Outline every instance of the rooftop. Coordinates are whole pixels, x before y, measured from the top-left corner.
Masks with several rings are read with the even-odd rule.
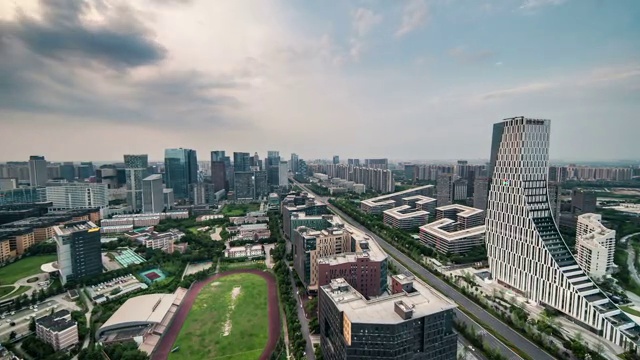
[[[448,205],[435,208],[438,210],[443,211],[458,210],[457,216],[467,217],[483,213],[483,210],[463,205],[457,204],[450,204],[452,205]]]
[[[422,210],[418,210],[414,208],[409,205],[401,205],[403,206],[393,208],[385,211],[383,213],[396,219],[403,219],[421,216],[428,216],[429,212]]]
[[[177,295],[175,294],[150,294],[138,296],[128,299],[101,327],[99,331],[108,330],[108,328],[128,323],[160,323],[171,307],[176,299]]]
[[[152,174],[143,179],[143,181],[161,180],[162,180],[162,175],[160,174]]]
[[[422,226],[420,227],[420,231],[430,233],[435,235],[439,237],[450,241],[455,240],[462,239],[470,236],[474,236],[483,234],[487,231],[485,225],[482,225],[462,230],[454,231],[448,231],[443,228],[456,223],[456,221],[448,218],[444,218]]]
[[[403,292],[369,300],[359,293],[343,279],[334,279],[329,285],[322,286],[320,290],[326,293],[338,309],[344,313],[351,323],[398,324],[406,321],[394,311],[395,306],[400,305],[406,309],[412,310],[414,318],[419,318],[457,307],[452,301],[437,292],[426,284],[417,279],[412,279],[414,291],[410,293]]]
[[[70,319],[70,312],[67,310],[60,310],[52,314],[42,317],[36,320],[37,324],[43,326],[51,331],[56,332],[64,331],[69,328],[77,325],[76,322]]]
[[[433,189],[436,188],[432,185],[421,186],[412,188],[402,191],[384,195],[377,197],[361,201],[366,205],[370,206],[381,205],[385,201],[391,200],[395,203],[396,202],[392,198],[403,197],[401,196],[407,193],[408,197],[417,192],[429,189]]]
[[[336,265],[346,263],[354,262],[359,258],[365,257],[377,262],[382,261],[388,257],[386,253],[380,248],[376,241],[375,241],[359,230],[346,224],[343,230],[346,230],[350,235],[356,246],[356,252],[345,253],[319,258],[317,263],[322,264]]]
[[[60,225],[54,228],[57,235],[67,235],[76,232],[85,231],[90,232],[99,231],[100,228],[96,226],[93,222],[89,221],[80,221],[76,222],[73,222]]]

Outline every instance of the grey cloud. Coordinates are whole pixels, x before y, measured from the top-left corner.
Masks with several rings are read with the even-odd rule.
[[[60,61],[65,61],[71,58],[93,61],[112,68],[125,68],[157,63],[164,58],[166,51],[161,45],[148,38],[148,32],[139,24],[131,24],[131,26],[87,26],[82,24],[79,19],[89,7],[86,2],[71,0],[44,0],[40,3],[43,10],[42,20],[37,20],[24,14],[19,14],[16,21],[0,23],[0,28],[4,34],[0,41],[5,43],[9,41],[18,41],[34,53]],[[129,22],[136,22],[135,18],[123,14]]]
[[[235,91],[246,89],[250,86],[247,75],[240,71],[210,75],[195,70],[171,71],[150,68],[139,74],[134,68],[141,66],[156,67],[164,56],[165,49],[149,39],[143,23],[137,19],[134,10],[127,8],[117,9],[117,17],[107,16],[104,25],[98,28],[85,26],[80,20],[87,5],[79,1],[58,1],[53,2],[45,1],[41,22],[20,14],[16,20],[0,22],[0,114],[3,122],[12,121],[10,114],[21,113],[81,118],[88,124],[94,121],[155,125],[176,129],[186,124],[214,124],[224,127],[242,126],[242,120],[232,115],[241,104],[234,95]],[[92,4],[94,11],[108,11],[99,1]]]

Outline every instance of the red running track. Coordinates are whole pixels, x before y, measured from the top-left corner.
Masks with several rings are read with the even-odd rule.
[[[275,279],[271,273],[258,270],[234,270],[215,275],[203,281],[194,284],[185,296],[181,305],[172,322],[159,342],[160,343],[151,357],[152,360],[166,360],[172,348],[198,294],[205,286],[213,281],[225,276],[240,273],[248,273],[260,276],[267,282],[268,294],[268,303],[269,331],[267,343],[259,359],[260,360],[268,360],[275,349],[281,332],[281,325],[278,302],[277,287]]]

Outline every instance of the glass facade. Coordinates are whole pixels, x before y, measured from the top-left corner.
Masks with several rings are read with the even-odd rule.
[[[197,156],[195,150],[178,148],[180,149],[165,149],[165,175],[166,187],[173,189],[175,198],[178,199],[188,199],[189,197],[191,184],[197,183]]]
[[[46,201],[46,191],[44,187],[37,188],[34,187],[30,188],[22,188],[0,191],[0,205],[6,205],[20,203],[28,203],[41,202]]]

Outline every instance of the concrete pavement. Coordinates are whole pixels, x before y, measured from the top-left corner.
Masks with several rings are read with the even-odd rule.
[[[497,332],[516,347],[536,360],[553,360],[553,357],[526,338],[495,317],[452,287],[401,252],[381,238],[329,203],[327,197],[316,196],[317,199],[327,203],[328,207],[347,222],[371,236],[389,255],[405,264],[415,273],[423,277],[429,284],[472,314],[489,327]],[[457,308],[456,313],[458,319],[466,323],[478,332],[484,331],[484,341],[499,351],[509,359],[521,359],[518,355],[465,314]],[[294,182],[310,194],[315,194],[302,184]]]
[[[299,294],[295,294],[296,302],[297,302],[296,307],[299,320],[301,327],[302,334],[306,342],[306,350],[305,359],[311,360],[315,360],[315,355],[312,341],[311,340],[309,326],[309,321],[306,317]],[[297,289],[293,275],[293,270],[291,267],[289,270],[291,285],[293,289]]]

